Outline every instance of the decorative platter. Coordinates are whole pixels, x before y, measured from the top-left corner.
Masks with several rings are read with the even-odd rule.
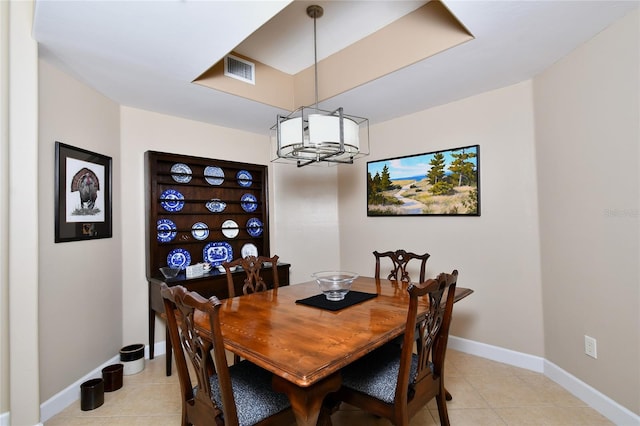
[[[222,232],[225,237],[230,238],[234,238],[239,234],[239,230],[238,226],[236,222],[232,220],[226,220],[222,225]]]
[[[246,229],[250,236],[255,237],[257,237],[261,235],[263,231],[263,225],[261,221],[257,218],[251,218],[247,221],[246,225]]]
[[[191,181],[192,177],[192,172],[189,166],[183,163],[176,163],[171,167],[172,177],[176,182],[181,183],[187,183]]]
[[[240,170],[236,175],[237,181],[240,186],[245,187],[250,187],[252,183],[252,176],[249,171],[244,170]]]
[[[184,206],[184,196],[180,192],[173,189],[168,189],[163,191],[161,195],[161,205],[166,211],[173,212],[177,212],[181,210]]]
[[[203,253],[203,258],[204,262],[210,263],[212,267],[216,267],[220,265],[225,262],[229,262],[233,260],[233,250],[230,244],[226,242],[211,242],[204,246]]]
[[[191,257],[190,253],[186,250],[181,248],[177,248],[170,251],[167,257],[167,265],[174,268],[178,268],[182,270],[186,269],[186,267],[190,265],[191,261]]]
[[[226,203],[220,200],[220,199],[215,198],[205,204],[207,209],[213,213],[218,213],[224,211],[226,207]]]
[[[244,244],[241,250],[241,255],[244,259],[245,258],[249,256],[253,256],[257,257],[258,255],[258,249],[254,244],[250,243],[245,243],[247,244]]]
[[[158,241],[164,243],[172,241],[176,237],[177,233],[177,228],[174,222],[168,219],[159,219],[157,222],[157,237]]]
[[[256,210],[258,205],[257,198],[253,195],[249,193],[245,193],[241,198],[241,206],[244,211],[248,212],[252,212]]]
[[[198,240],[205,240],[209,235],[209,230],[208,225],[202,222],[197,222],[192,226],[192,230],[191,232],[194,238]]]
[[[204,171],[205,180],[211,185],[221,185],[224,180],[224,171],[220,167],[214,166],[207,166]]]

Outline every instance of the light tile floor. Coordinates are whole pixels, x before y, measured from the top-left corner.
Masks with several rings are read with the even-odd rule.
[[[454,399],[447,404],[451,425],[555,425],[559,426],[578,425],[612,425],[607,419],[552,381],[541,374],[499,363],[449,349],[447,354],[446,375],[446,385]],[[90,411],[80,411],[80,401],[75,402],[51,419],[45,422],[45,426],[71,425],[134,425],[173,426],[180,425],[180,408],[177,374],[168,377],[164,375],[165,357],[161,356],[151,360],[146,360],[145,369],[140,373],[123,377],[123,387],[117,391],[105,393],[105,405]],[[332,417],[334,426],[375,425],[390,425],[388,421],[376,418],[355,408],[344,404]],[[411,426],[439,425],[436,403],[432,401],[411,420]]]

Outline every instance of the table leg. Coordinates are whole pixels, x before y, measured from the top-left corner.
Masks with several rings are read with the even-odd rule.
[[[150,308],[148,314],[148,325],[149,347],[149,359],[154,359],[155,339],[155,311]]]
[[[296,420],[297,426],[316,426],[324,398],[328,393],[337,391],[340,387],[341,383],[341,378],[338,372],[306,388],[302,388],[274,374],[272,383],[273,389],[279,392],[285,393],[289,398]]]

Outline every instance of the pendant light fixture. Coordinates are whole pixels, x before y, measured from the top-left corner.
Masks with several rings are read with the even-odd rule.
[[[277,157],[274,161],[292,162],[301,167],[312,164],[319,165],[334,165],[342,163],[351,164],[354,159],[368,155],[368,119],[345,114],[342,107],[332,111],[323,110],[318,108],[318,73],[316,20],[323,16],[323,7],[316,5],[311,5],[306,10],[307,15],[314,20],[314,62],[315,84],[315,104],[311,106],[303,106],[286,116],[278,115],[276,124],[271,128],[276,132]]]

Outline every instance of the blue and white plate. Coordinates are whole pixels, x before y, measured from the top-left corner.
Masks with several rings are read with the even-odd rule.
[[[234,238],[239,234],[239,230],[238,226],[236,222],[232,220],[227,220],[223,222],[222,227],[221,225],[223,235],[228,238]]]
[[[256,210],[258,205],[256,197],[254,195],[247,193],[248,194],[244,194],[241,198],[241,206],[244,211],[248,212],[252,212]]]
[[[253,256],[257,257],[258,255],[258,249],[254,244],[250,243],[245,243],[247,244],[244,244],[241,250],[241,255],[244,259],[245,258],[249,256]]]
[[[244,170],[240,170],[236,175],[237,180],[239,185],[243,187],[247,187],[251,186],[253,180],[252,176],[249,171]]]
[[[203,258],[204,262],[210,263],[212,267],[216,267],[220,265],[225,262],[229,262],[233,260],[233,252],[232,248],[230,244],[226,242],[213,242],[206,244],[203,250]]]
[[[226,203],[220,200],[220,199],[215,198],[205,204],[207,209],[213,213],[218,213],[224,211],[226,207]]]
[[[257,218],[251,218],[247,221],[246,225],[246,229],[250,236],[255,237],[257,237],[261,235],[263,231],[263,225],[261,221]]]
[[[192,177],[192,172],[189,166],[183,163],[176,163],[171,167],[172,177],[176,182],[181,183],[187,183],[191,181]]]
[[[191,261],[191,257],[190,253],[186,250],[181,248],[177,248],[170,251],[167,257],[167,265],[174,268],[178,268],[182,270],[186,269],[186,267],[190,265]]]
[[[204,171],[205,180],[211,185],[221,185],[224,180],[224,171],[220,168],[216,166],[207,166]]]
[[[161,195],[161,206],[167,211],[172,212],[176,212],[181,210],[184,206],[184,196],[179,192],[173,189],[168,189],[163,191]]]
[[[196,240],[205,240],[209,235],[209,230],[208,225],[202,222],[196,222],[192,227],[192,234]]]
[[[164,243],[172,241],[176,236],[177,232],[177,228],[174,222],[168,219],[159,219],[157,222],[157,237],[158,241]]]

